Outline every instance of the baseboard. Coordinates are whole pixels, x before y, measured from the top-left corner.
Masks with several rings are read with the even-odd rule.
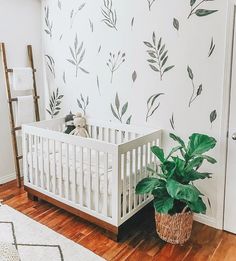
[[[16,179],[16,173],[13,173],[0,177],[0,185],[4,184],[13,180]]]
[[[207,216],[207,215],[198,214],[194,214],[194,220],[200,223],[207,225],[211,227],[217,228],[217,225],[216,218]]]

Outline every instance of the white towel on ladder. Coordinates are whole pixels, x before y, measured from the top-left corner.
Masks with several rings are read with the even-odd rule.
[[[17,97],[16,117],[16,127],[20,127],[23,123],[24,124],[30,123],[35,121],[35,116],[34,103],[33,96],[31,95],[27,96],[21,96]]]
[[[32,68],[28,67],[24,67],[26,68],[13,68],[12,83],[13,90],[18,91],[32,90],[33,88],[33,75]]]

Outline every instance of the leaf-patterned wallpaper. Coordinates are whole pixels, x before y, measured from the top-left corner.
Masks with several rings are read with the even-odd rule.
[[[224,51],[225,45],[226,1],[220,0],[183,0],[179,1],[167,0],[73,0],[43,0],[43,29],[45,65],[47,69],[48,93],[47,113],[49,117],[54,116],[63,116],[70,111],[81,111],[94,118],[99,118],[131,124],[146,125],[174,132],[186,138],[193,132],[204,132],[219,138],[220,123],[221,99],[223,84]],[[212,209],[207,214],[215,219],[216,213],[216,198],[215,193],[217,177],[204,184],[199,184],[211,200]],[[216,175],[220,175],[216,167],[208,170],[206,165],[206,171],[213,171]],[[220,151],[216,151],[215,157],[219,158]]]

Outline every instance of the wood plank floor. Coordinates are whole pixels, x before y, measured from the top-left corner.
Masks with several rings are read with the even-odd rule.
[[[153,260],[164,261],[168,260],[173,261],[209,261],[207,260],[216,261],[236,261],[236,236],[225,232],[214,229],[196,222],[194,224],[192,235],[190,241],[183,246],[175,246],[165,243],[158,238],[155,232],[155,224],[152,216],[147,216],[140,225],[128,231],[125,237],[121,242],[117,243],[109,239],[103,234],[101,229],[45,202],[34,202],[28,199],[26,194],[23,188],[18,189],[15,182],[11,182],[0,186],[0,198],[4,203],[25,214],[35,220],[47,226],[57,232],[87,248],[107,260],[128,261],[146,261]]]

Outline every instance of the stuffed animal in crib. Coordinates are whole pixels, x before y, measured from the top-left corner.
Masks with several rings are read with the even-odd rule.
[[[89,138],[90,137],[88,132],[86,128],[87,124],[86,123],[86,119],[83,117],[82,117],[81,113],[77,113],[74,117],[74,123],[75,129],[70,132],[70,134],[86,138]]]
[[[74,123],[73,120],[74,122],[74,117],[75,115],[70,112],[70,114],[68,114],[65,118],[65,122],[66,128],[64,132],[64,133],[69,134],[75,129]]]

